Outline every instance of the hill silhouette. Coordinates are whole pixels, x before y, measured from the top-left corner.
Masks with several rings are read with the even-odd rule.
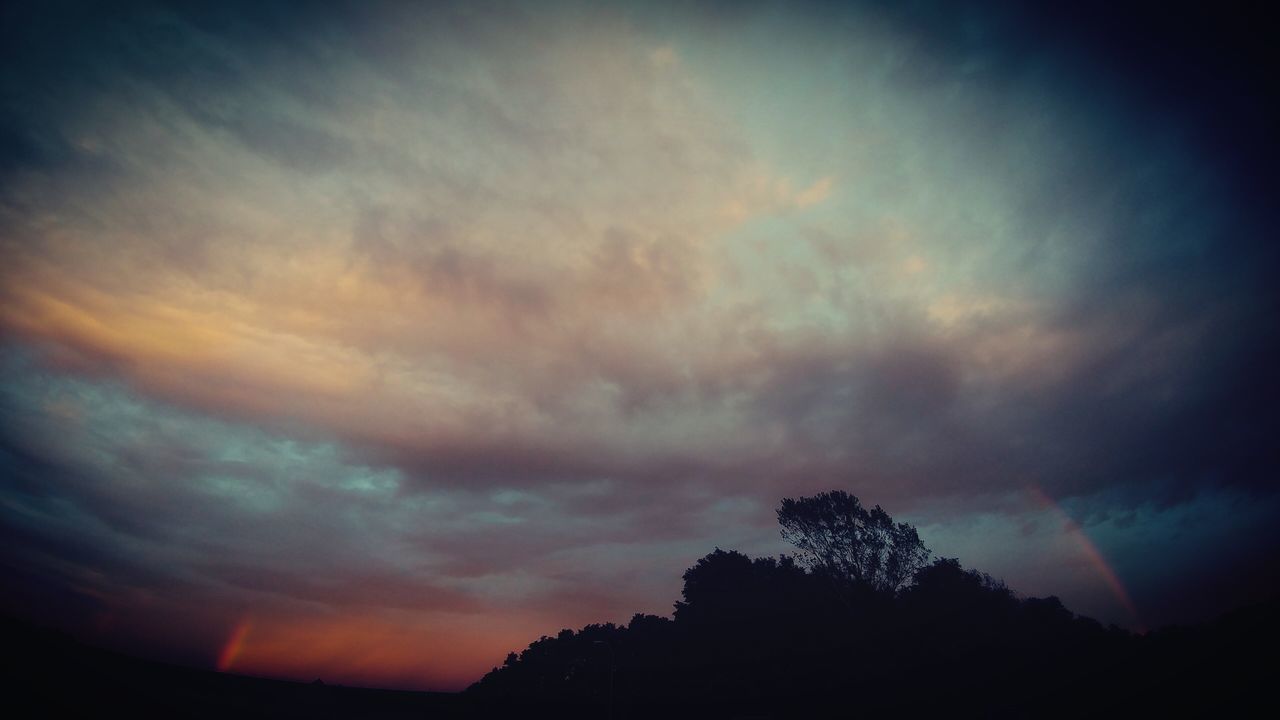
[[[1219,715],[1276,706],[1267,657],[1276,648],[1278,601],[1241,611],[1199,628],[1172,628],[1142,635],[1071,613],[1058,598],[1020,598],[1001,582],[944,557],[920,568],[899,588],[835,572],[831,562],[804,562],[788,556],[759,558],[717,548],[684,573],[684,587],[671,619],[637,613],[627,625],[594,624],[535,641],[467,689],[479,708],[497,714],[517,711],[544,716],[871,717],[903,716],[1006,717],[1142,714]],[[851,557],[868,541],[866,534],[852,537]],[[842,524],[822,521],[823,533]],[[862,533],[864,525],[844,523]]]

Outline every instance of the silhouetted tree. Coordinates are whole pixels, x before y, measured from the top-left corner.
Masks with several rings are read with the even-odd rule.
[[[777,512],[783,538],[800,549],[800,560],[811,569],[823,572],[840,579],[868,585],[878,590],[893,592],[905,585],[928,561],[930,553],[919,538],[916,529],[907,523],[897,523],[878,505],[870,510],[864,508],[856,496],[837,490],[797,499],[784,498]]]
[[[804,567],[791,558],[757,558],[717,548],[685,571],[683,589],[672,619],[636,614],[628,625],[596,624],[538,639],[478,681],[467,694],[488,717],[654,717],[829,717],[868,716],[1025,717],[1136,714],[1232,715],[1249,706],[1236,696],[1270,701],[1270,666],[1248,660],[1275,646],[1280,604],[1242,615],[1217,627],[1140,636],[1073,614],[1056,598],[1022,598],[994,578],[945,557],[927,564],[928,553],[910,525],[893,522],[881,508],[867,510],[845,492],[784,501],[778,513],[785,535],[803,551]],[[841,592],[831,593],[831,579],[838,579]]]

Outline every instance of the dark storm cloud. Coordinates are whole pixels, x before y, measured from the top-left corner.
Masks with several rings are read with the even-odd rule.
[[[1273,206],[1265,199],[1275,174],[1275,79],[1263,70],[1275,53],[1260,33],[1265,24],[1252,12],[1178,4],[1076,4],[1058,9],[1029,5],[927,4],[887,11],[894,21],[928,39],[922,56],[938,63],[906,73],[934,87],[956,80],[954,69],[971,60],[974,73],[1007,88],[1028,74],[1051,87],[1090,119],[1096,143],[1073,150],[1073,157],[1030,195],[1025,232],[1032,258],[1045,229],[1079,220],[1081,211],[1106,214],[1106,225],[1049,322],[1056,328],[1085,338],[1087,358],[1052,386],[1030,393],[1009,392],[997,401],[1019,420],[1009,431],[1039,441],[1040,449],[1015,453],[1065,495],[1086,494],[1116,484],[1166,481],[1175,501],[1185,499],[1207,483],[1237,484],[1268,494],[1275,486],[1276,450],[1263,438],[1276,424],[1277,380],[1267,368],[1280,350],[1273,318],[1280,305],[1271,287],[1278,269]]]

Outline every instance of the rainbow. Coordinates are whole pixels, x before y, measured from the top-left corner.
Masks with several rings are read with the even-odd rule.
[[[1079,524],[1066,513],[1062,506],[1037,485],[1030,485],[1029,492],[1041,507],[1048,510],[1060,518],[1068,535],[1074,539],[1084,556],[1099,575],[1120,604],[1129,612],[1139,632],[1143,631],[1138,611],[1130,595],[1112,566]]]
[[[252,624],[249,618],[245,617],[236,624],[232,630],[219,655],[216,668],[220,671],[225,672],[229,671],[243,650],[244,644]]]

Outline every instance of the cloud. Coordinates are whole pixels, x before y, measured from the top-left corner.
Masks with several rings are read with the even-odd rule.
[[[141,8],[117,17],[25,18],[3,81],[0,322],[6,562],[27,584],[71,593],[81,614],[140,618],[138,595],[167,606],[208,597],[208,624],[228,630],[253,610],[245,657],[283,669],[281,649],[330,623],[334,640],[315,641],[327,673],[365,628],[376,638],[415,612],[412,635],[510,617],[504,632],[665,611],[681,567],[714,545],[778,552],[772,509],[779,498],[839,487],[932,527],[976,564],[1001,562],[1004,544],[970,542],[989,522],[1066,562],[1072,551],[1055,525],[1018,504],[1032,486],[1082,516],[1137,517],[1099,547],[1124,557],[1138,533],[1213,497],[1273,497],[1274,260],[1265,218],[1221,156],[1180,140],[1196,128],[1125,94],[1124,78],[1082,85],[1094,56],[1032,42],[1040,17],[934,9],[917,16],[854,7],[844,22],[738,6],[666,16],[618,7],[530,10],[508,6],[356,7],[307,14],[271,4],[254,10]],[[1039,576],[1029,553],[1007,567],[1039,588],[1088,586],[1079,572]],[[386,673],[409,652],[401,648],[350,677]]]

